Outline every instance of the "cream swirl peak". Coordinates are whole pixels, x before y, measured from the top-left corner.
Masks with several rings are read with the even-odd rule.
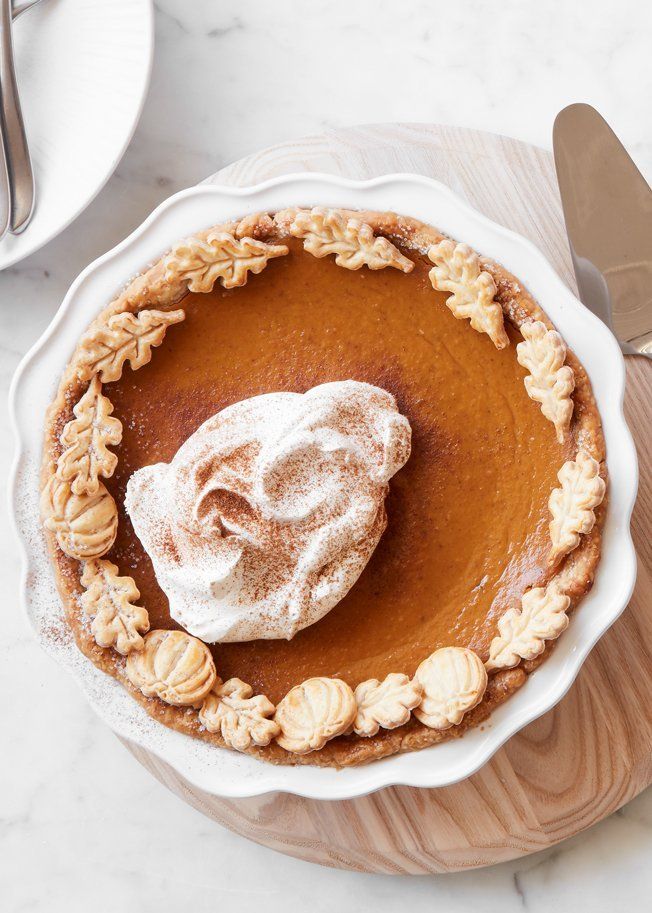
[[[386,526],[385,499],[390,478],[404,465],[410,455],[411,431],[408,420],[399,411],[390,393],[369,384],[349,380],[320,385],[303,394],[285,392],[262,395],[236,403],[211,417],[183,444],[171,462],[144,467],[133,474],[127,486],[126,507],[137,534],[153,562],[157,580],[168,597],[172,617],[188,631],[208,643],[292,637],[298,631],[318,621],[342,599],[361,574]]]

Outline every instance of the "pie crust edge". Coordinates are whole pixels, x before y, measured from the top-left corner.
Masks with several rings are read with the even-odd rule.
[[[535,658],[523,661],[515,668],[501,669],[491,674],[482,702],[465,714],[461,722],[443,731],[423,727],[414,717],[397,730],[383,730],[375,737],[333,740],[319,750],[306,755],[287,752],[275,743],[262,748],[252,745],[247,751],[273,763],[308,763],[323,766],[349,766],[398,752],[415,750],[451,737],[457,737],[489,716],[492,710],[518,689],[553,647],[555,641],[547,641],[542,652]],[[98,646],[89,631],[89,626],[78,606],[82,591],[78,562],[59,551],[54,533],[45,531],[65,612],[79,649],[97,666],[117,678],[155,719],[171,727],[223,746],[221,734],[204,730],[196,719],[179,708],[145,696],[127,679],[124,658]],[[187,291],[166,279],[167,254],[135,279],[95,318],[89,330],[116,313],[146,309],[173,310]],[[391,213],[339,210],[343,217],[364,221],[376,234],[425,256],[431,246],[447,239],[433,228],[418,221]],[[565,360],[574,372],[575,431],[579,447],[599,462],[604,477],[604,442],[597,408],[586,372],[569,349]],[[86,382],[76,374],[73,356],[60,382],[58,393],[47,414],[42,475],[42,485],[51,477],[61,450],[59,438],[73,407],[85,390]],[[595,509],[595,523],[562,567],[571,610],[591,585],[600,554],[601,528],[606,508],[606,500]],[[533,320],[555,329],[543,311],[512,275],[496,263],[479,256],[480,267],[492,276],[496,286],[496,299],[502,307],[504,317],[516,327]],[[237,222],[214,226],[194,236],[201,240],[218,231],[228,231],[237,238],[246,236],[276,244],[287,235],[296,210],[283,210],[272,217],[266,213],[250,216]]]

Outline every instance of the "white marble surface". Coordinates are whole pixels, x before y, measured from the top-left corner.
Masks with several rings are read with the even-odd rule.
[[[41,251],[0,276],[0,382],[5,392],[19,359],[51,319],[70,282],[85,265],[128,233],[160,200],[248,152],[294,136],[364,121],[441,121],[501,132],[548,146],[555,111],[570,101],[587,100],[601,109],[629,147],[648,180],[652,178],[652,129],[646,113],[652,92],[649,44],[652,8],[645,0],[574,0],[432,2],[365,0],[341,4],[324,0],[277,0],[272,4],[246,0],[160,0],[157,12],[157,48],[151,90],[136,137],[107,187],[75,224]],[[5,515],[0,526],[0,571],[4,604],[0,657],[0,703],[4,735],[0,750],[0,904],[2,911],[120,911],[213,910],[225,905],[244,913],[264,907],[273,911],[390,910],[407,905],[414,911],[572,910],[580,904],[596,913],[627,905],[648,910],[652,891],[652,790],[594,829],[548,852],[491,869],[456,875],[403,879],[357,875],[313,867],[250,844],[206,820],[153,781],[90,712],[72,681],[35,646],[17,607],[18,572],[16,551]],[[5,478],[12,451],[4,393],[0,405],[0,461]]]

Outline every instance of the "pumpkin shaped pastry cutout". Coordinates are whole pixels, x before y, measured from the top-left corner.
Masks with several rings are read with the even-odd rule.
[[[469,649],[458,647],[447,647],[437,650],[421,663],[415,674],[415,680],[423,686],[424,696],[419,706],[414,710],[414,714],[421,723],[432,729],[444,730],[460,723],[464,715],[481,701],[487,686],[488,679],[487,672],[479,656]]]
[[[216,681],[216,671],[210,651],[204,643],[183,631],[175,630],[155,630],[145,636],[143,650],[129,654],[126,664],[126,672],[130,681],[147,697],[158,697],[170,704],[178,706],[200,705]]]
[[[41,512],[45,528],[56,535],[58,545],[65,554],[78,560],[91,560],[99,558],[109,551],[116,538],[118,523],[117,505],[103,483],[99,483],[96,491],[91,494],[75,494],[68,482],[53,475],[41,494]]]
[[[323,677],[314,677],[291,689],[277,706],[275,717],[281,731],[277,739],[278,744],[288,751],[298,754],[303,754],[321,749],[329,740],[348,731],[352,725],[356,715],[357,706],[352,689],[342,680]]]

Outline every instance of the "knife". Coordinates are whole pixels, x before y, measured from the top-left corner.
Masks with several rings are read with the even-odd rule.
[[[588,104],[571,104],[558,114],[553,127],[553,149],[567,233],[580,298],[584,304],[607,324],[617,338],[624,354],[643,354],[652,359],[652,190],[613,131],[597,111]]]

